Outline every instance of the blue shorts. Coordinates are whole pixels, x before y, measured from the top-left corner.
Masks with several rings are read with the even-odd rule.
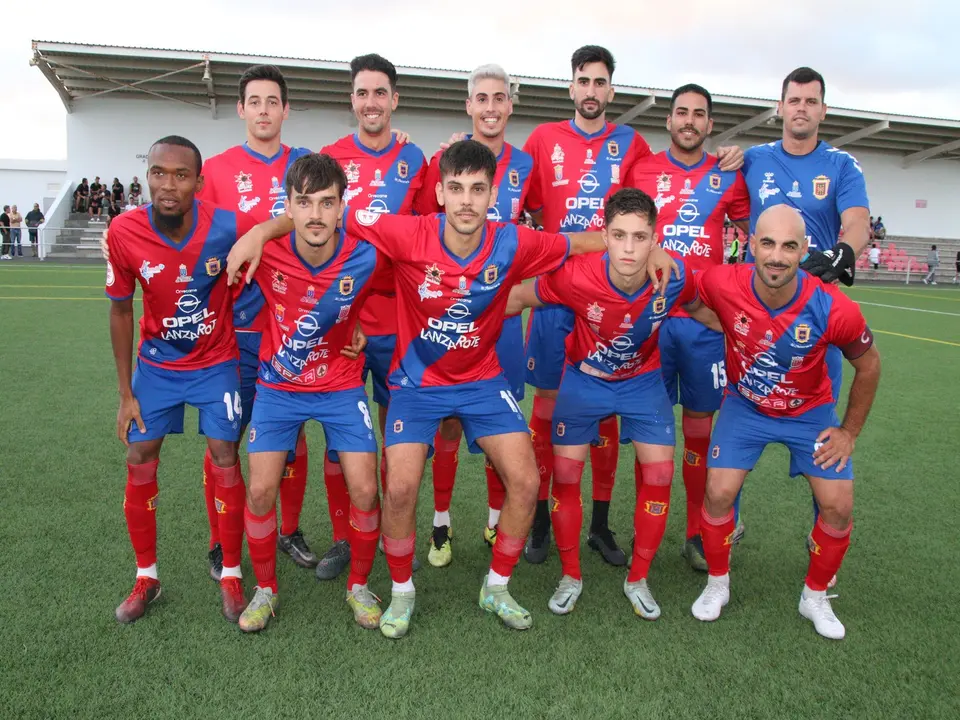
[[[249,424],[252,414],[258,376],[260,343],[263,334],[255,332],[237,332],[236,336],[239,348],[240,386],[240,392],[243,411],[241,426],[245,427]]]
[[[661,327],[659,333],[659,347],[661,355],[662,374],[668,397],[672,403],[696,412],[715,412],[721,406],[726,378],[724,363],[725,354],[724,335],[708,328],[692,318],[684,317],[670,317]]]
[[[448,417],[457,417],[461,422],[471,453],[482,453],[475,440],[488,436],[529,431],[523,414],[504,377],[501,375],[488,380],[441,387],[402,387],[393,389],[387,415],[385,447],[405,443],[418,443],[428,445],[432,454],[434,438],[441,421]]]
[[[184,412],[186,403],[199,409],[199,433],[214,439],[235,442],[240,438],[242,410],[238,361],[230,360],[208,368],[187,371],[160,368],[138,359],[132,381],[133,392],[140,406],[141,413],[147,432],[142,434],[134,423],[128,434],[128,441],[135,442],[155,440],[170,434],[183,433]]]
[[[332,392],[295,392],[279,390],[261,385],[258,389],[248,436],[248,453],[284,451],[289,452],[295,449],[301,426],[308,420],[316,420],[322,424],[328,453],[332,461],[338,462],[337,452],[377,452],[377,445],[366,395],[362,387]]]
[[[377,335],[368,337],[368,342],[365,352],[365,362],[362,381],[366,382],[368,373],[373,375],[373,401],[384,407],[388,406],[390,398],[390,392],[387,385],[387,378],[389,374],[390,366],[396,345],[396,335]]]
[[[736,395],[726,395],[711,436],[708,468],[730,468],[752,470],[767,444],[780,442],[790,450],[790,476],[794,477],[802,474],[819,478],[852,480],[854,476],[852,458],[841,472],[836,471],[837,464],[825,470],[814,465],[813,454],[817,446],[816,439],[823,430],[829,427],[836,427],[840,424],[834,404],[820,406],[795,417],[775,418],[763,415]]]
[[[526,361],[524,343],[522,319],[520,315],[506,318],[496,346],[497,357],[513,396],[518,401],[524,399],[525,383],[525,365]]]
[[[528,322],[526,348],[526,382],[539,389],[552,390],[559,388],[565,364],[565,341],[568,334],[572,331],[574,323],[574,314],[562,306],[549,306],[532,310]]]
[[[672,407],[666,394],[660,371],[652,371],[624,380],[608,381],[592,376],[568,365],[563,376],[553,415],[553,445],[572,445],[595,444],[600,442],[599,423],[614,414],[621,417],[620,440],[622,444],[636,442],[671,446],[675,445],[675,421]]]

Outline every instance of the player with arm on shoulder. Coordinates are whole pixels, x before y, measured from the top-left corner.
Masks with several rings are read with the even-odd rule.
[[[674,465],[674,417],[660,371],[658,334],[675,307],[683,307],[710,323],[713,314],[699,304],[690,264],[680,259],[681,279],[671,284],[665,296],[655,293],[648,278],[647,261],[657,244],[657,211],[652,198],[640,190],[627,188],[617,192],[606,202],[603,238],[608,252],[571,258],[560,269],[512,290],[510,310],[556,304],[569,308],[575,315],[574,329],[566,339],[566,362],[553,417],[554,477],[552,496],[552,519],[563,575],[548,605],[555,614],[571,613],[583,589],[579,548],[582,519],[581,478],[590,445],[599,441],[599,423],[609,416],[620,416],[620,443],[632,443],[637,457],[633,561],[622,588],[637,615],[653,621],[661,614],[646,579],[666,527]]]
[[[570,94],[576,111],[573,120],[539,125],[529,137],[523,149],[534,158],[534,171],[526,205],[537,223],[550,233],[601,229],[604,199],[617,190],[636,162],[652,153],[647,143],[632,127],[606,122],[606,108],[613,99],[612,77],[615,65],[613,55],[603,47],[589,45],[578,49],[572,56]],[[532,311],[527,328],[527,382],[536,388],[530,425],[542,479],[534,529],[523,554],[529,563],[543,563],[549,550],[550,516],[547,502],[552,471],[551,420],[564,363],[564,339],[574,325],[572,315],[564,308],[548,307]],[[601,443],[590,451],[593,480],[593,510],[588,544],[600,553],[606,562],[622,566],[627,561],[608,525],[610,499],[616,475],[618,454],[616,418],[611,418],[600,424]],[[742,151],[736,147],[717,149],[723,170],[736,170],[742,163]]]
[[[223,564],[220,579],[224,617],[236,623],[245,605],[240,567],[243,532],[244,485],[238,454],[242,410],[237,345],[232,322],[233,298],[222,271],[230,248],[253,224],[247,217],[194,199],[202,184],[200,152],[192,142],[176,135],[160,139],[149,149],[147,181],[153,203],[119,216],[110,230],[110,259],[107,264],[106,293],[111,300],[110,331],[121,397],[116,432],[127,447],[127,477],[124,512],[137,563],[137,579],[131,595],[115,610],[118,621],[126,623],[138,619],[160,594],[156,553],[157,469],[164,436],[183,432],[184,405],[189,404],[199,409],[199,430],[206,438],[211,460],[207,481],[213,486]],[[138,281],[142,292],[143,312],[135,373],[132,368],[133,334],[133,297]]]
[[[826,589],[839,569],[850,542],[853,501],[853,451],[874,399],[880,378],[880,357],[859,307],[841,291],[798,268],[809,246],[802,216],[791,208],[777,205],[761,214],[750,242],[756,264],[718,266],[697,276],[702,302],[715,311],[727,337],[727,391],[713,432],[701,529],[709,576],[704,591],[692,606],[693,615],[702,621],[715,621],[730,598],[730,549],[735,526],[733,505],[745,478],[769,443],[782,443],[791,451],[790,475],[805,475],[821,511],[811,535],[809,567],[799,605],[800,615],[812,621],[820,636],[842,639],[846,630],[833,612]],[[839,421],[824,357],[829,346],[838,348],[856,370],[843,421]]]
[[[666,126],[672,138],[669,150],[638,160],[624,182],[627,187],[637,187],[653,197],[658,211],[657,230],[662,247],[681,256],[694,273],[723,264],[723,223],[728,216],[740,229],[747,230],[751,204],[741,172],[721,170],[718,158],[705,152],[702,145],[712,131],[712,96],[700,85],[688,84],[674,90]],[[683,456],[682,472],[686,498],[686,537],[681,553],[695,570],[706,571],[699,522],[706,480],[706,459],[713,415],[719,409],[726,380],[723,336],[690,318],[683,308],[678,307],[671,314],[671,321],[661,328],[659,341],[663,376],[671,402],[682,406]]]
[[[296,226],[289,238],[268,245],[256,273],[269,310],[260,352],[257,398],[250,424],[248,444],[250,477],[245,519],[248,546],[257,582],[256,592],[239,620],[241,631],[261,631],[269,621],[278,605],[276,568],[277,542],[276,500],[287,454],[296,445],[304,424],[311,419],[323,424],[327,451],[339,459],[350,493],[351,570],[347,583],[347,601],[358,625],[377,629],[382,611],[367,585],[379,535],[379,509],[376,472],[377,446],[362,379],[363,359],[356,356],[342,357],[351,343],[360,308],[387,264],[373,246],[336,228],[342,215],[346,178],[339,164],[330,156],[310,154],[297,160],[285,175],[286,215]]]
[[[511,79],[499,65],[490,64],[477,67],[468,79],[466,109],[472,120],[472,135],[467,136],[488,147],[498,159],[494,185],[497,189],[496,202],[488,209],[487,220],[516,223],[523,209],[533,167],[533,160],[528,154],[506,142],[505,135],[508,118],[513,113]],[[436,440],[432,466],[434,494],[434,526],[427,560],[436,567],[447,566],[452,560],[452,525],[449,511],[458,465],[458,457],[462,428],[456,417],[442,421]],[[519,401],[524,397],[526,373],[522,319],[519,314],[507,316],[497,344],[497,355],[514,398]],[[483,539],[491,548],[496,541],[497,525],[504,501],[504,485],[489,460],[485,464],[488,493],[488,520],[483,532]],[[437,192],[440,176],[439,168],[442,151],[438,151],[430,161],[423,187],[418,194],[415,208],[420,215],[442,212],[442,194]]]

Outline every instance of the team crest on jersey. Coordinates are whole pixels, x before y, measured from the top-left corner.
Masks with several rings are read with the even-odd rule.
[[[716,190],[721,187],[721,176],[717,174],[713,173],[709,177],[709,184],[710,188]]]
[[[612,157],[618,157],[620,152],[618,143],[614,140],[610,140],[607,144],[607,150],[608,154]]]
[[[398,177],[402,180],[407,179],[408,175],[409,167],[407,162],[403,160],[398,161],[397,169]]]
[[[396,434],[402,433],[404,425],[403,426],[403,421],[398,419],[393,425],[393,432]]]
[[[664,312],[666,308],[666,297],[660,296],[654,300],[653,305],[653,310],[655,314],[660,314]]]
[[[558,422],[556,428],[556,433],[558,437],[564,437],[566,429],[564,422]]]
[[[508,178],[509,182],[512,187],[519,187],[520,182],[519,173],[517,169],[511,169],[508,174]]]
[[[275,304],[275,317],[278,322],[283,323],[285,315],[285,307],[279,304]]]
[[[285,294],[287,291],[287,285],[284,274],[276,269],[273,274],[272,287],[273,291],[279,294]]]
[[[188,283],[193,281],[193,277],[189,275],[187,266],[184,264],[180,264],[179,269],[179,274],[176,283]]]
[[[485,284],[490,285],[496,283],[498,276],[498,269],[496,265],[490,265],[484,270],[484,274],[483,278]]]
[[[214,277],[220,274],[222,268],[220,259],[216,257],[211,257],[205,263],[205,269],[208,276]]]
[[[819,175],[813,179],[813,194],[816,199],[823,200],[827,198],[831,181],[830,178],[825,175]]]
[[[798,324],[794,331],[794,337],[797,343],[804,344],[808,342],[810,338],[811,330],[810,326],[806,324]]]
[[[342,278],[339,283],[339,291],[340,295],[346,296],[350,295],[353,291],[354,285],[354,280],[352,276],[347,275]]]
[[[668,503],[655,501],[645,501],[644,506],[644,511],[649,514],[655,516],[661,516],[666,514],[668,506]]]
[[[344,168],[348,184],[358,183],[360,175],[360,165],[354,161],[352,159]]]
[[[242,193],[253,192],[253,182],[251,174],[242,171],[234,177],[237,185],[237,192]]]
[[[602,322],[604,311],[605,313],[605,308],[601,307],[598,303],[594,302],[587,306],[587,318],[590,323],[598,323]]]
[[[559,144],[555,144],[551,157],[551,164],[560,164],[564,163],[565,156],[563,150]]]

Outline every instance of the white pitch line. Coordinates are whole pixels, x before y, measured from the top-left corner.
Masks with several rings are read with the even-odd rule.
[[[960,317],[960,313],[956,313],[941,311],[900,306],[867,302],[862,301],[858,301],[858,304],[872,306],[909,311],[920,312],[944,315],[958,317]]]

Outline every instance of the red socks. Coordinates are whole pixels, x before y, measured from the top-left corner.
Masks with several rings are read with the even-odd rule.
[[[555,403],[555,399],[534,395],[533,406],[530,426],[534,451],[540,479],[538,500],[545,501],[550,497],[550,480],[553,474],[554,458],[552,442],[552,419]]]
[[[243,518],[246,530],[248,550],[258,586],[272,589],[274,593],[278,592],[276,573],[277,543],[277,521],[275,508],[271,509],[267,514],[260,516],[254,514],[249,508],[245,506]]]
[[[732,546],[732,537],[735,530],[734,512],[732,509],[724,516],[720,518],[713,518],[704,507],[701,511],[701,522],[700,529],[709,575],[714,576],[721,576],[729,573],[730,565],[730,554]]]
[[[502,480],[491,464],[489,459],[485,459],[485,469],[488,493],[488,507],[493,510],[502,510],[505,498],[505,487]]]
[[[415,533],[405,538],[396,539],[383,535],[384,550],[391,578],[394,583],[404,583],[411,580],[415,543]]]
[[[686,538],[688,539],[700,533],[700,514],[704,499],[707,473],[706,461],[712,427],[712,416],[707,418],[682,417],[682,427],[684,442],[682,474],[686,497]]]
[[[308,454],[305,437],[301,432],[297,443],[293,462],[287,465],[280,487],[281,523],[281,534],[288,535],[293,533],[298,527],[306,490],[308,465]]]
[[[812,532],[813,547],[810,553],[810,562],[806,579],[806,584],[811,590],[822,591],[826,590],[829,582],[838,572],[850,543],[850,536],[852,529],[852,523],[844,530],[837,530],[825,524],[823,518],[819,516]]]
[[[129,535],[134,549],[138,568],[147,568],[157,563],[157,546],[156,513],[158,494],[157,471],[159,460],[139,465],[127,465],[127,480],[123,507]]]
[[[210,469],[213,464],[212,457],[208,448],[205,453],[204,457],[203,472],[203,482],[206,508],[210,534],[209,549],[213,549],[214,546],[220,542],[219,537],[219,519],[216,507],[215,496],[215,486]]]
[[[351,565],[346,587],[349,591],[355,585],[366,585],[373,564],[379,535],[380,509],[378,505],[369,511],[360,510],[351,504],[349,526],[350,533]]]
[[[328,510],[333,532],[333,541],[336,542],[348,539],[350,532],[349,518],[350,506],[350,500],[346,484],[340,464],[330,461],[328,456],[325,452],[323,470],[328,503]]]
[[[432,466],[434,497],[434,511],[439,512],[449,512],[458,465],[458,455],[460,444],[460,436],[453,440],[447,440],[443,438],[438,430],[434,442],[434,455],[432,461]]]
[[[244,530],[245,489],[239,460],[232,468],[221,468],[211,463],[211,476],[215,482],[216,506],[219,519],[219,532],[223,553],[223,567],[228,568],[240,567]]]
[[[504,577],[509,577],[518,562],[525,542],[525,538],[510,537],[500,530],[493,548],[493,555],[490,570],[495,573]]]
[[[583,520],[581,489],[581,481],[585,463],[557,455],[554,460],[553,503],[551,516],[556,542],[560,557],[563,575],[567,575],[575,579],[581,579],[580,556],[580,537]]]
[[[632,562],[627,581],[636,582],[648,576],[650,566],[664,535],[668,515],[672,477],[674,473],[674,460],[640,464],[635,480],[637,491],[637,499],[634,521],[635,539]]]
[[[593,480],[592,499],[596,502],[610,502],[616,477],[619,452],[619,430],[616,416],[612,416],[601,421],[599,425],[599,431],[601,440],[600,445],[590,447],[590,454]]]

